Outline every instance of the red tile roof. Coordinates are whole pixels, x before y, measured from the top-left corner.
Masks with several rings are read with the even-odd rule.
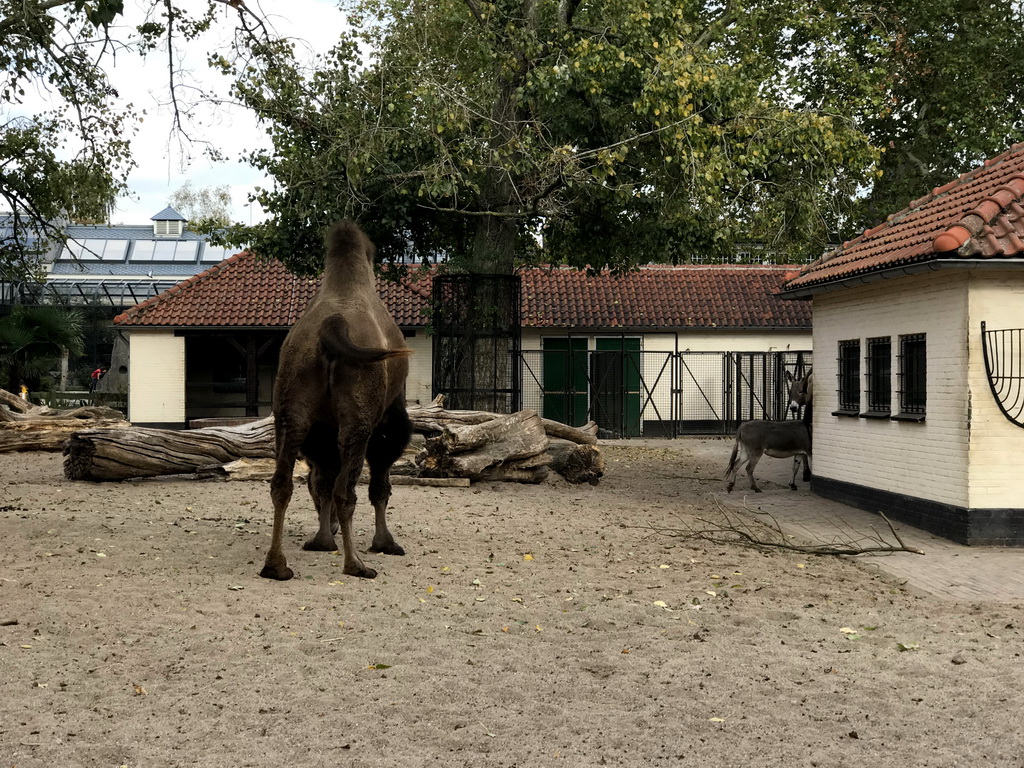
[[[871,229],[805,268],[784,287],[787,292],[817,286],[888,269],[926,262],[954,259],[988,260],[1024,256],[1024,142],[951,182],[936,188],[901,212],[889,216],[886,222]]]
[[[523,270],[522,275],[522,323],[524,327],[657,328],[810,328],[810,309],[781,299],[776,294],[793,267],[740,265],[683,265],[679,266],[645,266],[636,271],[617,276],[605,273],[594,276],[568,268]]]
[[[650,266],[619,276],[604,274],[593,276],[567,268],[535,268],[522,271],[522,323],[524,327],[623,328],[810,328],[810,307],[803,302],[784,301],[776,295],[794,267],[733,265],[688,265],[676,267]],[[116,317],[115,324],[132,327],[289,327],[299,317],[318,286],[318,280],[293,276],[278,262],[265,262],[246,252],[233,257]],[[426,327],[432,276],[421,275],[398,282],[378,280],[379,293],[401,327]]]

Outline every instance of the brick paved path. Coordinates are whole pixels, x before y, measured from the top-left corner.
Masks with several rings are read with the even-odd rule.
[[[908,586],[943,598],[975,602],[980,601],[1024,603],[1024,549],[962,546],[906,525],[893,523],[905,545],[925,551],[923,555],[900,552],[877,556],[857,556],[858,561],[872,564],[906,582]],[[755,473],[764,492],[760,494],[749,493],[746,475],[741,475],[732,494],[724,493],[724,483],[714,494],[726,506],[764,512],[774,517],[787,534],[819,543],[840,540],[856,540],[879,534],[892,541],[888,527],[878,515],[820,498],[809,491],[806,484],[798,480],[799,490],[795,492],[787,488],[791,468],[791,460],[763,458]],[[709,439],[687,439],[687,447],[710,461],[727,462],[732,441]]]

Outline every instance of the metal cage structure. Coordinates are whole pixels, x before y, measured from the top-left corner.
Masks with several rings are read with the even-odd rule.
[[[787,372],[798,378],[811,369],[811,351],[737,352],[682,352],[641,350],[639,337],[596,337],[591,345],[585,336],[545,337],[543,349],[522,351],[522,406],[538,411],[544,417],[577,427],[594,420],[601,438],[672,438],[685,435],[719,435],[732,433],[741,422],[753,419],[781,420],[794,417],[789,411]]]
[[[433,278],[431,313],[433,364],[433,395],[444,394],[447,408],[511,413],[520,409],[521,282],[519,276],[488,274],[450,274]]]

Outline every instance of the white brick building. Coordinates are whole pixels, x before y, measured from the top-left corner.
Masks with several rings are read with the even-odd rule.
[[[1024,410],[1021,332],[1024,326],[1024,144],[933,192],[809,267],[787,284],[786,295],[813,300],[815,365],[814,460],[812,490],[823,496],[873,510],[955,540],[971,544],[1024,545],[1024,428],[1002,412],[999,402]],[[986,369],[982,327],[1006,332],[992,379],[1003,395],[996,397]]]

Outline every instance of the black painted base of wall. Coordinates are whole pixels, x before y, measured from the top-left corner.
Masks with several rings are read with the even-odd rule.
[[[177,422],[132,422],[132,426],[157,429],[178,430],[184,430],[188,428],[187,423]]]
[[[965,545],[1024,547],[1024,508],[993,509],[967,508],[871,488],[815,475],[810,482],[811,490],[822,497],[872,512],[881,512],[894,521],[898,521]]]

